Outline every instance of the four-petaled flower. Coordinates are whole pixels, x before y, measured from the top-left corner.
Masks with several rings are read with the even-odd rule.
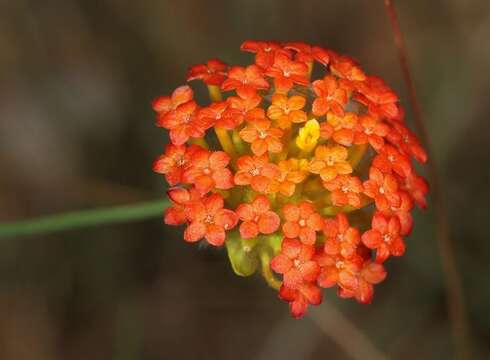
[[[285,51],[276,51],[273,65],[266,70],[266,75],[274,78],[274,83],[276,91],[283,93],[287,93],[292,87],[295,84],[306,86],[309,81],[307,76],[308,72],[308,66],[302,62],[291,60],[290,55]]]
[[[191,138],[199,138],[203,137],[205,132],[212,124],[208,123],[197,116],[198,105],[192,100],[177,107],[176,110],[170,112],[160,120],[159,125],[169,130],[170,138],[173,144],[178,145],[182,145],[187,142]]]
[[[278,163],[278,166],[280,173],[276,178],[274,178],[270,186],[271,193],[275,193],[278,192],[287,197],[291,196],[295,193],[296,185],[304,181],[308,175],[307,166],[307,159],[302,159],[291,158],[287,160],[283,160]]]
[[[226,79],[227,69],[227,65],[219,59],[209,59],[206,64],[200,64],[192,66],[188,71],[187,77],[187,81],[190,81],[198,79],[202,80],[205,84],[210,85],[219,86]]]
[[[367,248],[376,250],[376,263],[383,263],[390,255],[397,256],[402,256],[405,251],[405,245],[400,233],[401,228],[398,217],[394,216],[388,217],[379,212],[376,212],[372,219],[371,229],[362,234],[362,241]]]
[[[369,179],[363,183],[364,193],[365,194],[375,200],[376,208],[380,211],[385,211],[389,210],[391,206],[397,207],[400,203],[400,197],[398,191],[398,183],[393,174],[384,174],[377,168],[373,166],[370,168],[369,175]]]
[[[263,68],[268,68],[274,63],[274,59],[275,51],[280,49],[281,47],[279,43],[274,41],[254,41],[250,40],[244,42],[241,46],[241,50],[244,51],[251,52],[256,54],[255,61],[257,65]]]
[[[316,46],[312,46],[308,44],[300,42],[292,42],[285,44],[284,49],[291,49],[296,51],[295,60],[307,63],[309,63],[315,60],[322,64],[322,65],[327,66],[329,62],[330,57],[328,51],[320,47]]]
[[[339,175],[332,180],[323,182],[324,187],[331,192],[331,198],[332,204],[336,206],[340,206],[349,205],[355,208],[361,208],[361,194],[363,191],[363,186],[361,180],[357,177],[346,175]]]
[[[306,312],[308,305],[319,305],[322,301],[322,296],[321,289],[316,285],[312,283],[306,283],[301,285],[298,289],[293,289],[283,286],[282,285],[279,291],[279,297],[283,300],[289,302],[290,312],[293,317],[297,319],[301,318]]]
[[[236,90],[240,97],[241,96],[248,91],[260,89],[264,90],[269,88],[269,84],[263,75],[263,72],[259,66],[255,65],[251,65],[245,68],[239,66],[235,66],[230,69],[228,73],[228,77],[221,85],[221,89],[225,91]]]
[[[372,302],[374,291],[373,285],[377,284],[383,281],[386,277],[386,271],[382,265],[368,260],[363,265],[362,269],[358,275],[358,284],[357,288],[353,291],[341,288],[339,292],[339,296],[343,298],[349,298],[354,297],[360,303],[364,304],[368,304]]]
[[[220,246],[224,244],[226,235],[226,231],[235,227],[238,221],[238,217],[234,211],[224,208],[224,201],[221,195],[217,194],[213,194],[208,197],[204,198],[200,201],[194,202],[185,208],[185,214],[189,224],[184,233],[184,240],[190,242],[196,242],[205,238],[209,244],[216,246]]]
[[[336,115],[332,112],[327,112],[327,122],[322,122],[320,132],[322,137],[326,139],[332,138],[336,142],[340,144],[345,146],[349,146],[353,144],[355,134],[354,130],[358,123],[358,119],[357,115],[351,112],[346,113],[344,116],[340,116]]]
[[[319,174],[323,181],[328,181],[332,180],[338,175],[346,175],[352,173],[352,168],[350,164],[347,160],[348,152],[346,148],[339,145],[331,146],[319,145],[315,151],[315,156],[309,164],[309,171],[315,174]]]
[[[339,254],[346,259],[352,258],[356,253],[357,248],[360,241],[360,234],[358,229],[350,226],[349,222],[346,215],[342,213],[336,215],[335,219],[325,219],[324,230],[325,239],[324,250],[327,255],[335,255]]]
[[[348,259],[339,254],[334,255],[330,255],[325,252],[323,248],[319,248],[316,253],[314,259],[319,265],[321,269],[317,280],[318,286],[325,288],[329,288],[337,285],[341,288],[353,291],[357,288],[358,285],[357,276],[362,267],[363,259],[358,255],[354,255]]]
[[[153,101],[152,106],[153,108],[158,114],[157,122],[167,114],[171,111],[175,110],[178,106],[183,104],[193,99],[193,90],[189,86],[185,85],[181,86],[174,90],[171,96],[163,96],[159,97]]]
[[[270,234],[275,232],[278,228],[280,224],[280,218],[274,211],[270,210],[270,202],[266,196],[259,195],[249,204],[247,203],[241,204],[237,207],[236,212],[239,218],[243,221],[239,228],[240,235],[244,238],[247,239],[256,237],[259,233],[264,234]]]
[[[427,160],[427,154],[418,140],[412,132],[404,126],[395,122],[391,131],[387,135],[388,141],[398,147],[398,148],[403,154],[412,156],[421,163],[425,163]]]
[[[323,227],[323,220],[320,214],[317,213],[312,203],[304,201],[298,205],[294,204],[285,204],[282,209],[285,221],[282,228],[284,235],[289,238],[299,238],[305,245],[313,245],[316,241],[316,232],[321,230]]]
[[[178,146],[173,144],[168,144],[165,149],[165,153],[156,159],[153,164],[153,170],[157,173],[164,174],[166,179],[171,187],[183,182],[183,174],[195,152],[203,150],[201,147],[194,145],[187,147],[183,145]]]
[[[379,150],[378,155],[374,158],[372,163],[374,167],[376,167],[385,173],[391,173],[392,171],[403,177],[408,177],[412,172],[412,166],[410,162],[409,158],[402,154],[394,147],[390,145],[386,144]]]
[[[235,175],[234,180],[236,185],[242,185],[240,186],[250,185],[252,189],[263,194],[269,192],[269,186],[273,178],[279,175],[279,170],[276,164],[270,163],[266,154],[262,156],[242,156],[237,161],[237,165],[238,169]]]
[[[185,209],[193,203],[201,199],[201,194],[193,187],[188,189],[182,188],[173,188],[168,190],[167,194],[173,205],[169,207],[165,210],[164,216],[164,220],[165,224],[170,225],[181,225],[187,222],[186,212]]]
[[[281,139],[283,132],[281,129],[271,127],[272,125],[271,121],[264,118],[265,119],[257,119],[253,121],[249,121],[247,125],[241,130],[239,134],[242,139],[251,144],[251,150],[255,155],[260,156],[267,152],[274,153],[278,153],[282,151],[283,145],[280,139]]]
[[[315,247],[311,245],[306,245],[297,239],[289,238],[284,238],[281,247],[281,252],[271,260],[270,265],[275,272],[283,275],[283,281],[285,286],[291,289],[297,289],[306,282],[312,282],[317,279],[320,268],[316,261],[311,260],[315,253]]]
[[[346,90],[341,87],[335,77],[328,75],[322,80],[317,80],[312,83],[313,90],[317,97],[314,99],[312,106],[312,111],[315,116],[320,116],[325,115],[328,111],[332,111],[335,115],[344,116],[344,107],[347,103],[348,99]]]
[[[214,188],[221,189],[229,189],[234,186],[232,173],[227,167],[230,161],[230,156],[226,153],[222,151],[210,152],[206,150],[202,150],[194,153],[186,170],[184,171],[183,176],[184,182],[193,184],[202,195],[206,194]]]
[[[384,139],[388,134],[390,130],[389,126],[384,123],[377,117],[372,116],[368,115],[360,115],[359,118],[359,122],[356,131],[354,139],[354,144],[364,144],[369,143],[375,150],[379,151],[383,146],[385,142]]]
[[[267,111],[267,117],[276,121],[278,126],[282,129],[289,129],[292,123],[302,123],[306,121],[307,117],[306,113],[302,110],[306,103],[306,99],[301,96],[292,96],[289,98],[283,94],[275,94],[272,98],[272,102]]]

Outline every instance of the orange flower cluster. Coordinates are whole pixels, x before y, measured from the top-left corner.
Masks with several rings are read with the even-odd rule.
[[[373,286],[387,277],[383,264],[391,256],[402,256],[405,251],[404,237],[410,234],[412,227],[411,211],[415,203],[425,209],[428,184],[416,172],[411,159],[424,163],[428,158],[417,138],[406,126],[397,95],[378,77],[366,75],[353,59],[323,48],[302,43],[281,43],[270,41],[245,41],[240,49],[255,54],[255,63],[247,66],[228,66],[217,58],[190,68],[187,81],[199,79],[206,84],[212,101],[207,106],[197,105],[192,88],[186,85],[177,88],[172,95],[158,98],[152,103],[157,115],[156,125],[168,130],[171,143],[154,163],[154,171],[164,175],[169,185],[168,195],[174,205],[165,211],[165,224],[186,226],[183,239],[188,242],[204,241],[214,246],[226,246],[233,271],[247,277],[259,269],[267,283],[278,290],[280,298],[288,302],[293,317],[302,317],[309,304],[318,305],[322,300],[321,288],[336,287],[339,297],[356,299],[359,303],[370,303],[373,297]],[[312,80],[312,75],[319,73],[318,79]]]

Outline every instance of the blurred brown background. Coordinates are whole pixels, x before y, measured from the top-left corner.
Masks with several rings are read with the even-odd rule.
[[[137,0],[0,0],[0,222],[69,210],[128,203],[161,197],[165,189],[162,179],[151,172],[151,164],[166,142],[162,129],[155,129],[150,100],[182,84],[187,66],[217,56],[229,63],[244,63],[252,58],[238,49],[244,39],[299,40],[319,44],[356,57],[368,73],[380,75],[400,94],[406,106],[407,98],[382,0],[312,0],[308,1],[262,0],[181,0],[177,1]],[[350,359],[309,317],[298,321],[289,318],[287,306],[257,277],[244,279],[234,276],[223,251],[200,248],[184,243],[177,232],[156,220],[0,241],[0,360],[35,359]],[[488,115],[490,111],[490,4],[489,0],[399,1],[398,12],[444,188],[471,324],[476,359],[490,359],[490,282],[488,221],[490,213],[490,129]],[[325,296],[359,327],[390,359],[450,359],[454,358],[439,257],[434,236],[434,212],[416,212],[414,234],[407,240],[408,252],[403,258],[389,261],[389,277],[377,289],[373,305],[363,306],[351,301],[338,301],[332,289]]]

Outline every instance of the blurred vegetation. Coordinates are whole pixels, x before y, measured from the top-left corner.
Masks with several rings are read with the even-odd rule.
[[[400,95],[406,106],[407,98],[382,1],[198,0],[163,1],[81,0],[0,0],[0,222],[76,209],[117,205],[160,198],[166,188],[161,178],[151,172],[151,164],[168,140],[154,126],[150,100],[182,84],[187,66],[217,56],[229,63],[243,63],[251,55],[240,53],[239,46],[244,39],[303,40],[355,56],[367,72],[382,76]],[[235,277],[223,250],[197,248],[181,241],[181,233],[156,220],[0,241],[0,359],[207,359],[314,359],[322,357],[345,360],[348,356],[309,319],[298,321],[289,318],[287,306],[260,280]],[[489,124],[490,6],[488,0],[397,1],[400,22],[409,48],[411,62],[449,208],[453,238],[462,275],[477,358],[490,358],[490,272],[487,222],[490,215]],[[453,359],[439,257],[434,237],[434,213],[430,210],[417,213],[406,256],[388,264],[389,274],[369,307],[338,300],[331,290],[326,299],[335,304],[392,359]]]

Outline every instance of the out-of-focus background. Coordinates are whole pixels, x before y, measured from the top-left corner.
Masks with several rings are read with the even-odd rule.
[[[167,141],[162,130],[155,128],[150,101],[183,83],[187,66],[216,56],[235,64],[251,60],[251,55],[240,53],[239,46],[246,39],[272,39],[315,43],[354,56],[368,73],[381,75],[400,95],[407,108],[407,99],[383,1],[187,0],[172,1],[146,0],[0,0],[0,222],[72,210],[129,203],[163,197],[165,186],[161,177],[151,173],[151,164]],[[348,355],[309,318],[297,321],[290,318],[287,307],[259,277],[239,278],[233,274],[224,251],[204,249],[182,242],[179,233],[155,220],[0,241],[0,360],[88,359],[349,359]],[[449,211],[451,232],[462,276],[476,359],[490,359],[490,282],[488,221],[490,214],[490,123],[490,2],[486,0],[435,0],[431,1],[398,1],[399,18],[405,37]],[[454,359],[434,223],[434,212],[416,212],[414,231],[405,256],[388,262],[389,276],[377,289],[372,306],[337,300],[333,290],[326,292],[326,300],[345,314],[391,359]]]

